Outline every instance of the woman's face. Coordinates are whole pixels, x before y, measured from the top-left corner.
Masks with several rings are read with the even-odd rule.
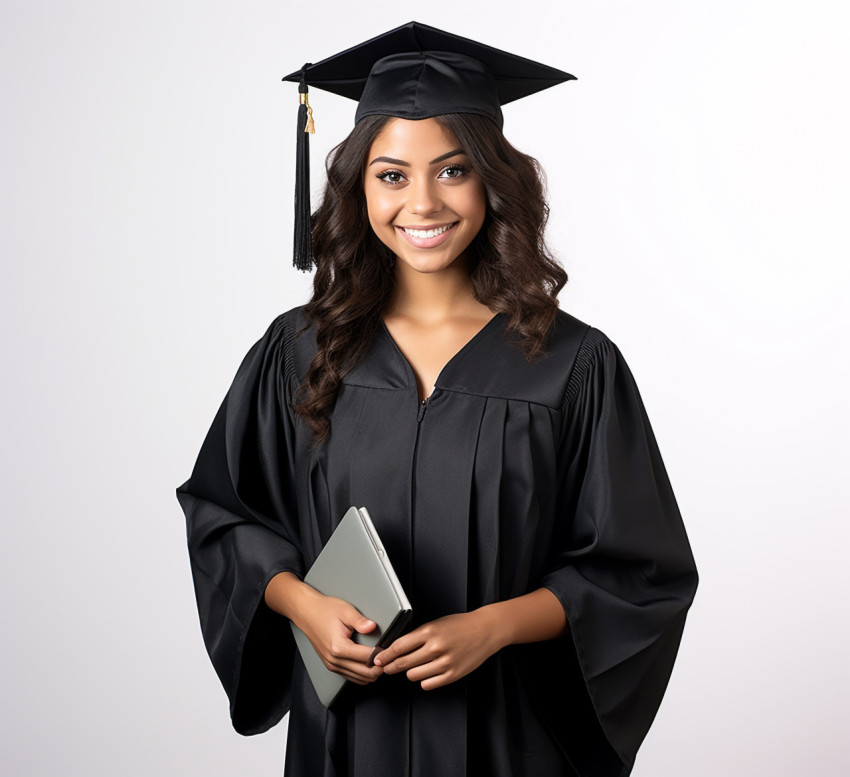
[[[364,188],[370,225],[378,237],[404,265],[418,272],[431,273],[445,269],[464,253],[483,225],[486,209],[485,191],[481,179],[471,168],[470,161],[454,136],[434,119],[412,120],[393,118],[387,123],[371,145],[365,164]]]

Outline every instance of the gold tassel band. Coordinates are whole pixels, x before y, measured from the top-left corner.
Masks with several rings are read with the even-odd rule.
[[[299,103],[306,105],[307,109],[308,115],[304,131],[311,134],[315,134],[315,126],[313,118],[313,110],[308,101],[308,94],[306,93],[299,93]]]

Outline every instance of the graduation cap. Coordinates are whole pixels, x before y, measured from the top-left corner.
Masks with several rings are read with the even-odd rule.
[[[503,124],[502,105],[574,78],[570,74],[528,59],[416,22],[410,22],[314,64],[308,63],[282,80],[299,83],[296,181],[294,266],[307,271],[312,265],[308,135],[314,132],[312,110],[308,102],[308,85],[358,101],[354,124],[366,116],[385,115],[408,119],[421,119],[452,113],[471,113],[487,117],[501,129]]]

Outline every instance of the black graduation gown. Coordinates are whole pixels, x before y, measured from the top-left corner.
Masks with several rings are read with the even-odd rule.
[[[190,557],[204,641],[229,698],[233,726],[243,735],[264,732],[290,711],[285,773],[289,777],[387,777],[480,774],[496,777],[578,775],[585,777],[627,775],[665,691],[698,577],[678,508],[634,381],[618,349],[605,335],[559,310],[547,341],[548,356],[532,365],[504,337],[507,319],[499,313],[445,365],[427,402],[420,405],[413,371],[383,324],[361,363],[344,378],[331,419],[333,431],[325,447],[311,449],[309,431],[289,405],[315,351],[314,329],[295,336],[306,320],[300,307],[279,316],[246,356],[204,442],[190,479],[177,490],[187,521]],[[401,675],[383,676],[367,687],[350,686],[329,712],[319,703],[295,649],[287,621],[266,607],[262,593],[272,576],[287,569],[302,577],[349,506],[367,506],[414,609],[414,625],[547,587],[561,600],[570,628],[566,636],[545,642],[507,647],[461,681],[427,692]]]

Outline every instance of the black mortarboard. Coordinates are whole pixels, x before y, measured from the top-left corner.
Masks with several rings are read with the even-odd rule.
[[[369,115],[386,115],[409,119],[421,119],[451,113],[471,113],[488,117],[501,128],[503,123],[501,105],[575,78],[568,73],[417,22],[411,22],[314,64],[309,63],[282,80],[299,82],[300,100],[298,122],[294,265],[306,271],[312,266],[308,138],[313,129],[312,112],[307,103],[307,90],[310,85],[359,101],[354,123]]]

